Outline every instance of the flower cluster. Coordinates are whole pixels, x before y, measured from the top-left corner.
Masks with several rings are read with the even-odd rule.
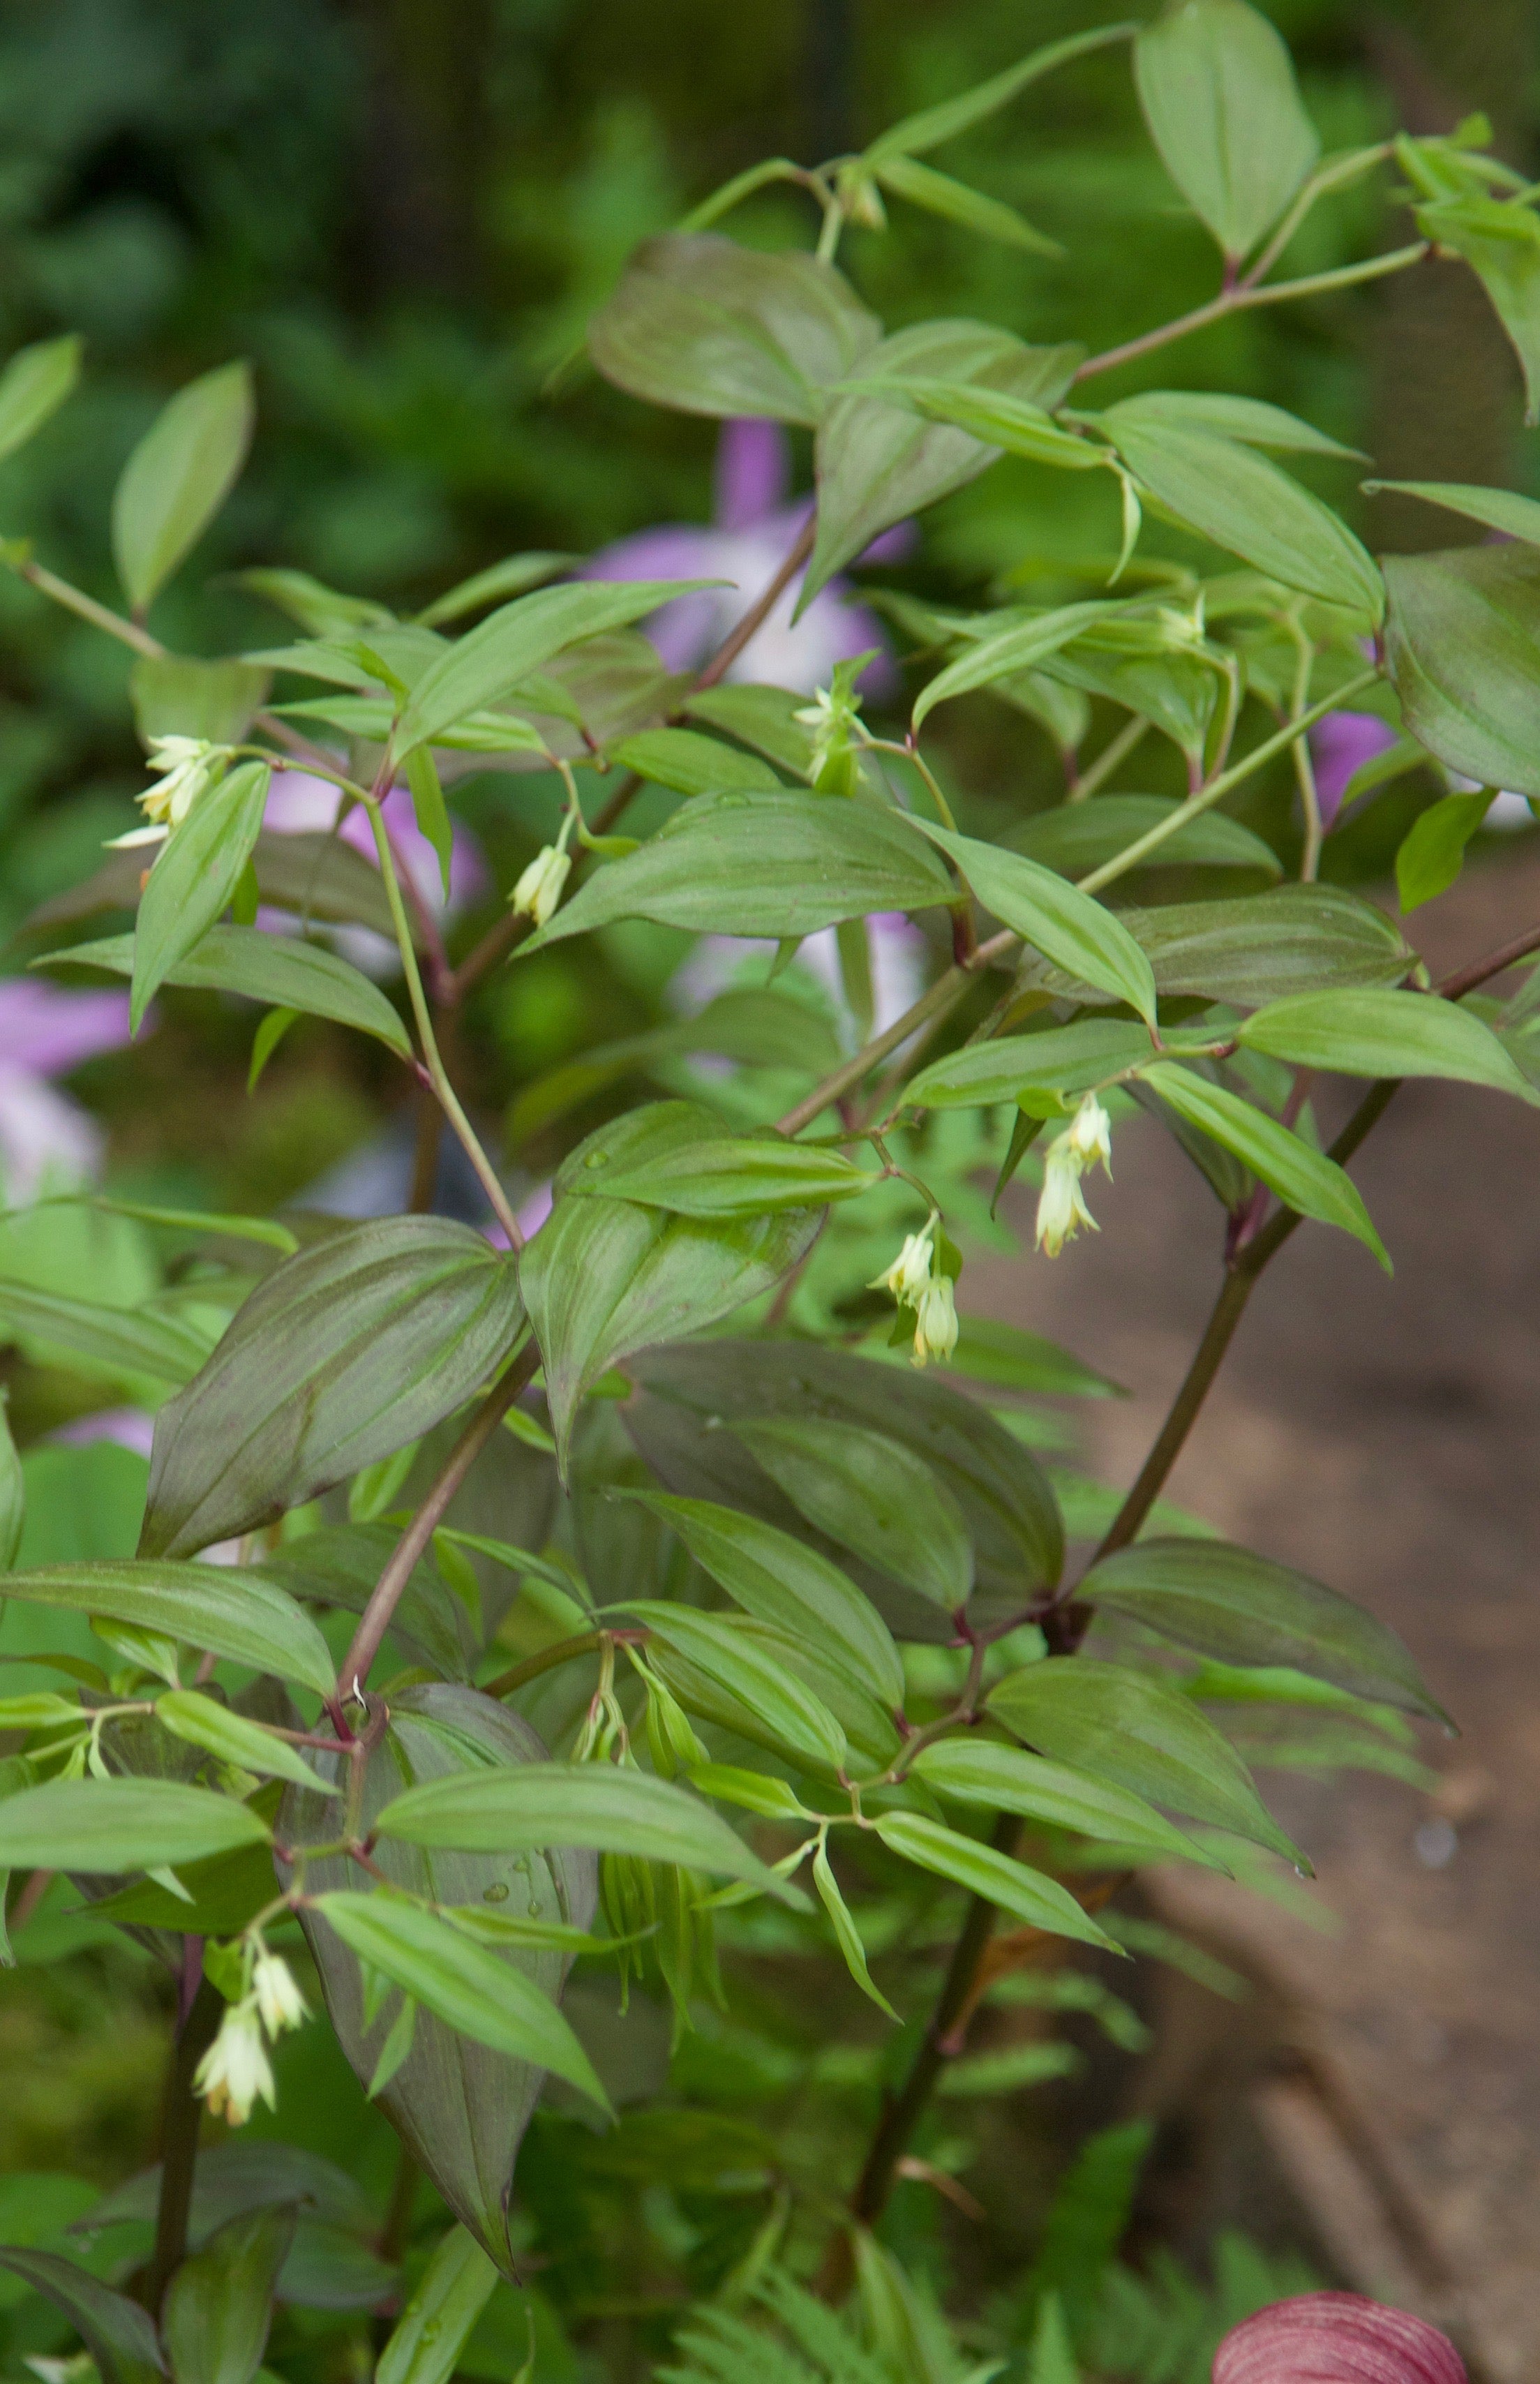
[[[1057,1257],[1081,1226],[1099,1230],[1085,1201],[1080,1178],[1088,1168],[1099,1161],[1111,1178],[1110,1123],[1107,1112],[1094,1094],[1087,1094],[1068,1128],[1055,1137],[1046,1152],[1044,1179],[1037,1214],[1036,1241],[1050,1258]]]
[[[895,1261],[867,1287],[888,1290],[900,1307],[912,1308],[915,1316],[913,1363],[922,1368],[931,1357],[949,1360],[956,1347],[959,1332],[951,1277],[939,1263],[934,1237],[938,1218],[934,1212],[921,1232],[907,1235]]]
[[[184,821],[198,800],[220,780],[233,757],[235,748],[178,734],[150,739],[149,769],[158,776],[159,783],[147,788],[137,799],[148,824],[109,841],[115,848],[127,848],[162,841]]]
[[[205,2097],[212,2113],[224,2115],[231,2126],[243,2126],[258,2098],[276,2108],[276,2086],[264,2036],[274,2042],[283,2030],[297,2028],[308,2016],[308,2008],[285,1961],[262,1948],[252,1965],[247,1993],[226,2008],[219,2030],[194,2074],[194,2091]]]

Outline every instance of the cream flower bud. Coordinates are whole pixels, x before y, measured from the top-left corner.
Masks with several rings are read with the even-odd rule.
[[[930,1358],[949,1360],[956,1347],[959,1332],[952,1282],[946,1274],[937,1274],[928,1281],[916,1301],[916,1320],[913,1362],[922,1368]]]
[[[1087,1094],[1082,1101],[1068,1130],[1068,1138],[1072,1149],[1084,1166],[1088,1167],[1099,1161],[1111,1177],[1111,1151],[1110,1121],[1108,1114],[1095,1094]]]
[[[264,2043],[256,1996],[253,1993],[227,2009],[218,2032],[194,2074],[194,2091],[204,2096],[212,2114],[223,2113],[231,2126],[244,2125],[258,2097],[276,2109],[276,2086]]]
[[[309,2009],[285,1960],[264,1950],[255,1959],[252,1976],[252,1985],[261,2019],[269,2038],[275,2040],[282,2030],[298,2028],[309,2016]]]
[[[1036,1242],[1051,1258],[1056,1257],[1082,1225],[1093,1231],[1099,1230],[1087,1206],[1079,1184],[1085,1161],[1073,1144],[1073,1129],[1058,1136],[1046,1153],[1044,1180],[1037,1214]]]
[[[233,748],[180,735],[152,739],[148,768],[159,776],[160,783],[148,788],[137,798],[149,821],[170,829],[180,826],[200,796],[219,780],[233,753]]]
[[[887,1289],[900,1305],[915,1305],[930,1281],[934,1256],[931,1226],[927,1224],[920,1233],[907,1235],[896,1259],[887,1270],[868,1285],[867,1289]]]
[[[545,925],[558,907],[572,864],[571,856],[554,845],[544,846],[521,875],[513,892],[512,908],[515,915],[530,915],[538,928]]]

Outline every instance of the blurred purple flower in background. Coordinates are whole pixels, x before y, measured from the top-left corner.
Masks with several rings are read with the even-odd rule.
[[[812,498],[785,503],[789,469],[789,445],[778,423],[739,418],[724,423],[716,454],[714,515],[711,526],[664,525],[639,532],[599,552],[581,576],[613,580],[711,577],[732,583],[676,599],[642,625],[670,671],[698,668],[714,652],[774,579],[812,515]],[[729,681],[759,680],[806,694],[827,683],[835,664],[876,648],[880,656],[862,677],[867,693],[880,693],[894,681],[884,633],[872,612],[850,602],[850,583],[837,577],[819,591],[798,622],[792,619],[800,580],[789,588],[726,675]],[[906,523],[882,534],[861,560],[891,561],[905,553],[913,533]]]
[[[0,1191],[7,1207],[25,1205],[48,1187],[64,1188],[93,1177],[102,1155],[103,1130],[82,1107],[50,1082],[89,1058],[123,1046],[129,1041],[129,997],[125,991],[68,991],[31,978],[0,981]]]
[[[1357,771],[1397,742],[1397,732],[1374,714],[1344,711],[1327,715],[1310,731],[1309,739],[1323,826],[1329,832],[1334,825],[1348,784]]]
[[[463,826],[455,822],[447,903],[437,856],[416,826],[411,796],[405,788],[396,786],[384,800],[382,813],[397,864],[428,914],[445,922],[485,888],[489,874],[478,845]],[[278,834],[332,829],[342,797],[334,784],[304,771],[285,768],[275,771],[266,809],[265,826]],[[393,942],[365,928],[333,929],[332,937],[347,957],[372,975],[391,975],[400,964]],[[366,811],[356,803],[338,828],[339,837],[374,863],[377,851]],[[289,925],[286,913],[264,911],[259,924],[276,928]]]

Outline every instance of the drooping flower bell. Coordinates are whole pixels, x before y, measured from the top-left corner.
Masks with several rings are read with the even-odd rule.
[[[895,1260],[866,1287],[888,1291],[900,1308],[911,1308],[914,1313],[913,1364],[922,1367],[932,1358],[947,1360],[955,1349],[959,1333],[951,1274],[939,1260],[936,1243],[938,1216],[934,1212],[919,1233],[907,1235]]]
[[[529,915],[537,928],[544,925],[558,907],[572,864],[572,858],[562,847],[547,845],[529,863],[515,884],[510,906],[515,915]]]
[[[159,783],[145,789],[137,799],[148,824],[108,841],[112,847],[119,849],[162,841],[184,821],[199,799],[221,779],[234,755],[234,747],[180,735],[151,739],[147,767],[158,776]]]
[[[264,1949],[257,1956],[252,1972],[252,1991],[255,1997],[260,2017],[269,2038],[275,2040],[282,2030],[299,2028],[309,2016],[309,2009],[286,1961]]]
[[[194,2072],[194,2091],[205,2098],[212,2114],[223,2114],[232,2127],[245,2124],[258,2097],[276,2109],[276,2085],[265,2044],[257,1995],[254,1993],[226,2009],[218,2032]]]
[[[1068,1128],[1056,1136],[1045,1154],[1045,1169],[1036,1223],[1036,1243],[1049,1258],[1056,1258],[1082,1226],[1095,1232],[1099,1230],[1087,1206],[1081,1186],[1082,1174],[1099,1161],[1111,1177],[1111,1136],[1108,1114],[1095,1094],[1087,1094]]]

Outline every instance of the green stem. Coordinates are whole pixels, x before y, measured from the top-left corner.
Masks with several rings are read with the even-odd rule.
[[[917,1027],[942,1015],[958,1002],[969,985],[972,970],[953,963],[901,1017],[822,1081],[810,1094],[777,1121],[777,1132],[793,1136],[820,1115],[826,1107],[860,1085],[869,1072],[900,1046]],[[1016,940],[1010,931],[979,947],[973,958],[974,968]]]
[[[1240,277],[1240,288],[1249,290],[1261,284],[1285,251],[1305,218],[1323,195],[1359,178],[1378,164],[1387,162],[1394,153],[1391,143],[1384,143],[1329,162],[1306,182],[1272,237],[1247,272]]]
[[[1322,294],[1381,278],[1421,261],[1432,253],[1429,242],[1420,242],[1364,262],[1277,284],[1257,286],[1242,281],[1186,315],[1085,361],[1075,375],[1077,382],[1134,360],[1240,310]]]
[[[148,658],[162,659],[168,650],[138,624],[112,611],[38,563],[31,560],[18,566],[19,576],[56,603]]]
[[[1293,746],[1294,761],[1305,822],[1305,836],[1299,875],[1302,884],[1316,881],[1324,831],[1314,770],[1307,739],[1299,738]],[[1298,722],[1306,707],[1310,679],[1315,658],[1315,649],[1304,631],[1298,606],[1291,609],[1286,625],[1296,648],[1297,661],[1291,696],[1291,721]]]
[[[593,1630],[555,1642],[517,1664],[482,1686],[481,1694],[495,1698],[506,1696],[530,1681],[568,1661],[600,1650],[606,1635],[602,1631]]]
[[[1084,772],[1077,775],[1066,796],[1067,802],[1074,803],[1088,799],[1136,749],[1149,730],[1149,722],[1136,714],[1117,732]]]

